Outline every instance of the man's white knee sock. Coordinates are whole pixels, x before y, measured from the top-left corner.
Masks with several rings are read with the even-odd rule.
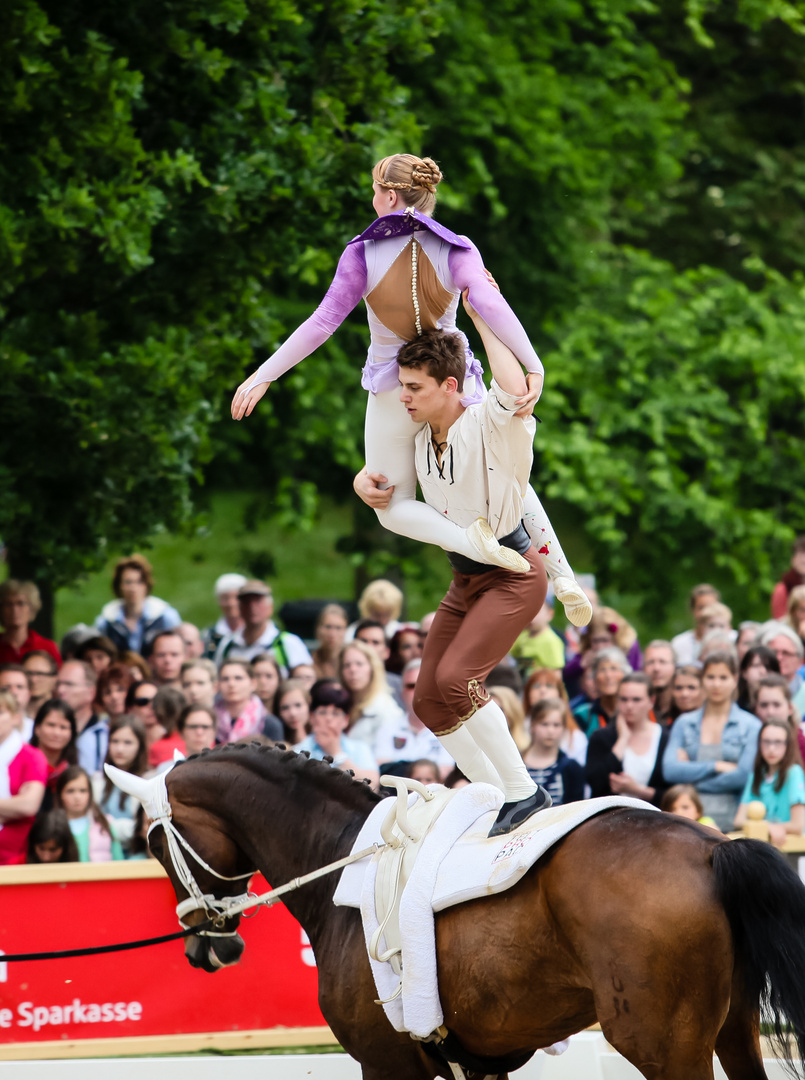
[[[463,727],[470,735],[479,748],[487,757],[503,782],[503,790],[507,802],[515,802],[529,797],[537,790],[537,786],[529,775],[519,751],[509,731],[505,715],[497,702],[491,700],[464,723]]]
[[[448,734],[437,736],[448,752],[455,761],[458,767],[471,782],[489,783],[505,793],[505,787],[498,774],[487,757],[478,746],[470,733],[463,726]]]

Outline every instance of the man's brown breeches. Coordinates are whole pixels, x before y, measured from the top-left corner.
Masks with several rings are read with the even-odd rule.
[[[532,546],[524,555],[532,568],[527,574],[520,574],[496,568],[480,575],[465,575],[454,572],[453,581],[440,605],[426,640],[414,700],[414,712],[428,728],[440,735],[455,729],[490,699],[484,684],[489,673],[507,654],[520,634],[543,606],[547,589],[547,576],[542,562]]]

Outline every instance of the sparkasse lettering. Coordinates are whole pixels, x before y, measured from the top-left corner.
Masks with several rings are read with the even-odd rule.
[[[139,1021],[142,1016],[142,1005],[139,1001],[123,1002],[84,1003],[78,998],[74,998],[70,1004],[42,1006],[29,1001],[20,1003],[17,1009],[17,1026],[31,1028],[35,1033],[47,1026],[60,1026],[72,1023],[77,1024],[88,1024],[133,1021]],[[6,1027],[10,1025],[12,1014],[10,1010],[4,1010],[0,1016],[5,1019],[5,1023],[0,1022],[0,1026]]]

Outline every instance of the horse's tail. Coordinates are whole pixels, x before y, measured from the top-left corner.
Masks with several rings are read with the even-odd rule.
[[[733,936],[736,956],[750,1000],[760,1003],[762,1017],[771,1019],[776,1041],[785,1056],[790,1058],[790,1045],[785,1035],[786,1023],[790,1026],[797,1044],[799,1060],[805,1061],[805,892],[805,886],[783,857],[769,844],[752,840],[738,840],[721,843],[713,849],[712,863],[719,897],[725,909]]]

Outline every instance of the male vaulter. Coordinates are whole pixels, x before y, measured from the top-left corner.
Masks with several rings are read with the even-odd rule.
[[[551,803],[549,794],[531,780],[509,731],[504,713],[485,688],[485,678],[504,657],[544,603],[547,587],[546,572],[522,523],[523,499],[533,462],[534,416],[517,416],[517,400],[526,396],[526,382],[520,363],[464,299],[483,341],[494,380],[484,402],[464,408],[461,401],[466,356],[458,336],[438,330],[429,331],[402,347],[398,355],[401,400],[413,422],[425,424],[416,436],[416,473],[425,501],[463,528],[485,517],[500,543],[519,552],[531,567],[524,574],[494,567],[448,552],[454,578],[427,635],[414,702],[415,712],[438,737],[470,781],[493,783],[506,797],[489,836],[505,834]],[[356,477],[355,489],[368,505],[382,508],[391,491],[378,489],[384,478],[364,471]]]

